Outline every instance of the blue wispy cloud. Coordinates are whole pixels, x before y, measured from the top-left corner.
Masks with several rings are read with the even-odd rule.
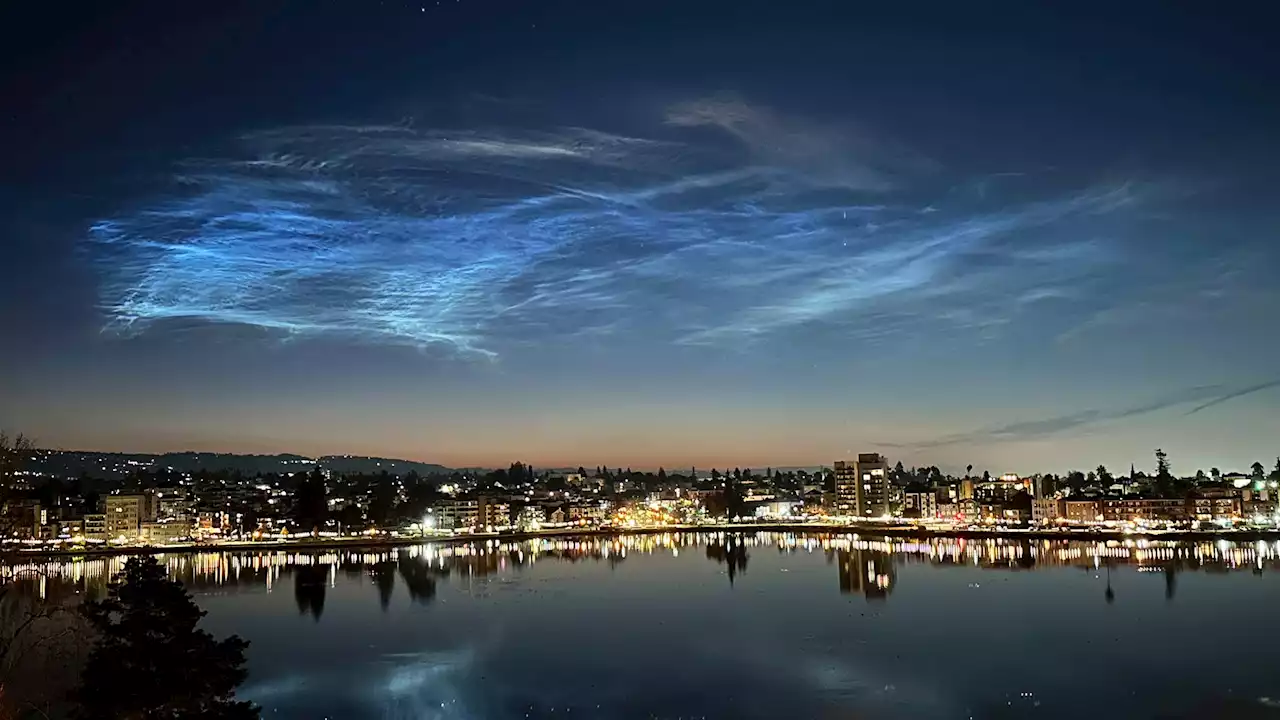
[[[341,335],[371,342],[441,347],[464,354],[495,357],[511,344],[535,339],[588,338],[636,331],[655,341],[727,347],[799,327],[827,324],[867,339],[934,326],[996,334],[1029,306],[1071,300],[1090,277],[1125,260],[1124,243],[1106,241],[1108,229],[1149,198],[1148,187],[1126,182],[1043,190],[1029,186],[1016,199],[957,196],[942,166],[868,132],[809,123],[734,98],[718,97],[675,105],[656,122],[651,137],[626,136],[588,128],[454,130],[396,125],[286,127],[246,135],[223,156],[181,162],[169,192],[92,223],[87,239],[102,277],[102,305],[112,329],[129,333],[162,330],[170,320],[254,326],[293,336]]]

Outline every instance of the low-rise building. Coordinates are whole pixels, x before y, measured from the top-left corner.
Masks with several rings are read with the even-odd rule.
[[[192,523],[176,521],[144,521],[139,530],[139,540],[152,545],[161,545],[172,544],[191,537],[193,529]]]
[[[580,503],[574,503],[570,508],[570,519],[576,521],[582,521],[588,524],[602,524],[608,519],[608,509],[603,503],[597,502],[582,502]]]
[[[491,497],[482,496],[474,499],[457,499],[438,502],[433,507],[426,524],[442,530],[457,530],[472,529],[490,531],[511,525],[511,516],[509,504]]]
[[[531,504],[523,506],[512,518],[512,524],[517,528],[521,530],[529,530],[536,529],[545,522],[545,514],[540,506]]]
[[[1104,521],[1123,522],[1140,520],[1169,522],[1186,520],[1189,516],[1186,500],[1177,498],[1129,498],[1125,499],[1109,499],[1102,501],[1102,513]]]
[[[939,513],[936,491],[926,488],[908,488],[903,492],[902,503],[902,513],[904,517],[913,518],[937,518]]]
[[[1063,516],[1072,523],[1091,523],[1100,521],[1103,517],[1101,500],[1068,499],[1064,501]]]
[[[83,537],[92,540],[105,540],[108,538],[107,529],[106,515],[102,513],[91,513],[85,515],[83,519]]]
[[[1042,523],[1047,523],[1054,522],[1065,516],[1064,501],[1060,499],[1051,497],[1049,498],[1038,498],[1033,500],[1032,505],[1032,518],[1033,522]]]
[[[776,499],[761,503],[754,508],[755,517],[762,519],[777,518],[786,518],[800,514],[802,507],[802,502],[797,500]]]
[[[157,495],[157,509],[156,518],[162,520],[174,520],[189,521],[194,520],[197,515],[196,510],[196,504],[194,500],[185,496],[171,493]]]
[[[478,500],[477,513],[477,527],[486,531],[490,531],[505,527],[509,527],[511,523],[510,504],[488,497],[482,497]]]
[[[1242,516],[1243,507],[1241,499],[1237,497],[1194,497],[1187,500],[1191,519],[1202,521],[1227,520],[1236,519]]]
[[[478,500],[449,500],[436,503],[433,507],[434,525],[436,529],[451,530],[471,528],[477,524],[479,505]]]

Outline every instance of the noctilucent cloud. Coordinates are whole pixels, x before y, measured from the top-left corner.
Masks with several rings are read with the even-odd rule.
[[[246,2],[210,9],[103,9],[74,20],[38,21],[10,44],[6,96],[24,98],[5,135],[12,179],[5,194],[0,424],[65,448],[379,454],[461,465],[783,466],[824,464],[860,451],[882,451],[896,462],[1028,472],[1150,463],[1154,447],[1167,449],[1177,471],[1240,469],[1280,454],[1280,363],[1276,172],[1280,111],[1269,93],[1280,67],[1248,20],[1198,17],[1163,8],[1130,16],[1017,8],[986,17],[945,4],[923,14],[821,4],[612,7],[468,0],[449,3],[341,3],[270,11]]]

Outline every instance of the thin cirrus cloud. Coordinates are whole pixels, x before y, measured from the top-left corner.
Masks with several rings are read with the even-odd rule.
[[[1184,415],[1191,415],[1234,400],[1280,386],[1280,379],[1246,386],[1219,384],[1198,386],[1171,393],[1147,402],[1125,407],[1091,409],[1043,419],[1020,421],[999,426],[943,436],[918,442],[902,443],[880,443],[886,448],[930,448],[969,444],[1037,440],[1064,434],[1087,427],[1151,414],[1182,405],[1197,403]]]
[[[648,340],[723,347],[793,328],[829,324],[865,340],[936,326],[996,334],[1027,309],[1070,301],[1084,283],[1124,260],[1125,244],[1108,234],[1151,196],[1146,187],[1124,182],[1050,192],[1028,185],[1014,199],[948,191],[968,182],[889,142],[792,118],[736,99],[714,98],[671,106],[650,137],[625,136],[594,129],[455,131],[394,126],[313,126],[280,128],[244,136],[225,156],[180,162],[170,191],[90,224],[87,241],[101,275],[102,306],[112,329],[126,333],[159,332],[174,320],[258,327],[293,336],[342,336],[375,343],[441,347],[463,355],[493,358],[515,343],[639,332]]]

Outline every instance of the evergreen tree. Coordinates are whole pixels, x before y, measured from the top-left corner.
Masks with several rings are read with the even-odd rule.
[[[81,686],[76,695],[80,720],[167,720],[175,717],[208,720],[246,720],[260,717],[258,708],[250,702],[235,700],[234,691],[247,675],[244,653],[249,643],[235,636],[219,641],[196,626],[206,613],[197,606],[181,583],[168,579],[165,570],[153,556],[131,558],[104,600],[85,604],[83,611],[99,636],[83,670]]]
[[[1157,472],[1156,477],[1161,480],[1165,480],[1171,477],[1167,453],[1158,448],[1155,452],[1155,456],[1157,461]]]
[[[303,478],[296,491],[296,518],[300,531],[307,532],[322,527],[328,515],[327,490],[324,476],[318,468]]]

